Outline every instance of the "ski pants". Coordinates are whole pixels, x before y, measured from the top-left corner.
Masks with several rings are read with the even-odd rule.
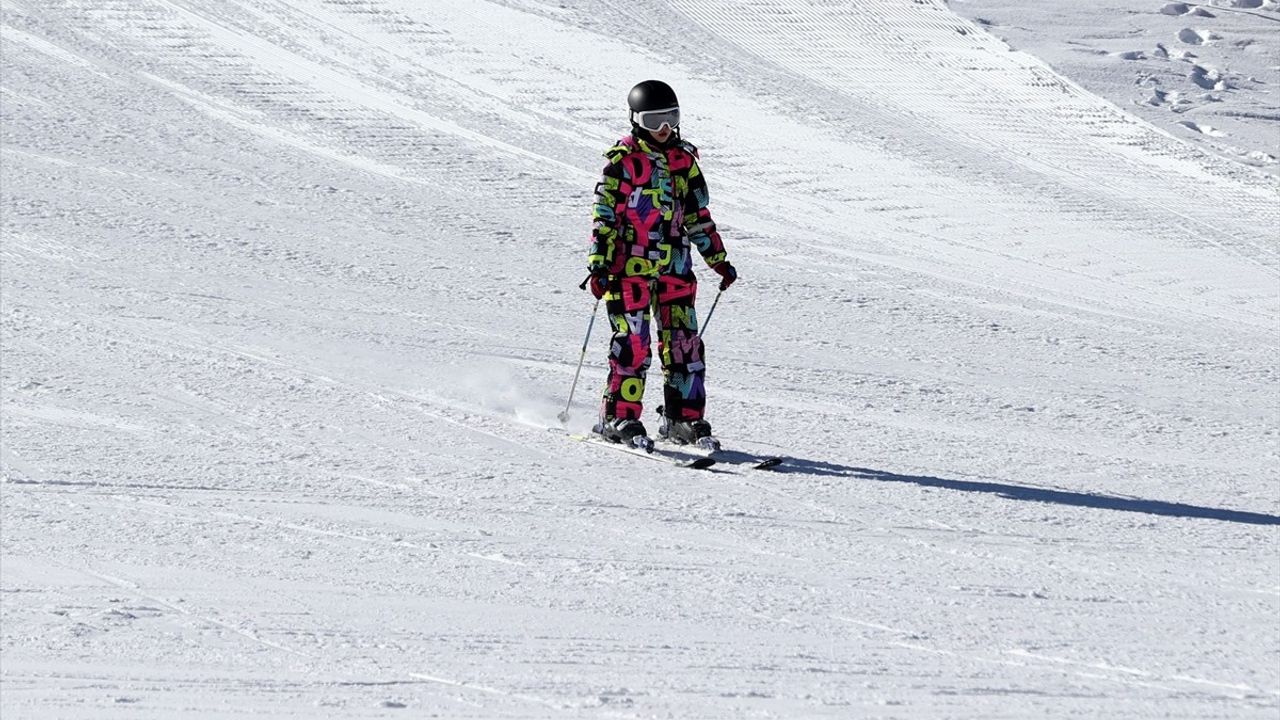
[[[696,280],[692,277],[664,275],[656,278],[639,276],[611,276],[605,297],[606,308],[613,331],[609,359],[609,373],[603,396],[602,414],[604,418],[641,419],[647,371],[651,363],[650,349],[652,320],[656,314],[659,337],[659,354],[664,373],[664,415],[677,420],[694,420],[702,417],[705,409],[704,366],[704,347],[699,335],[695,308]]]

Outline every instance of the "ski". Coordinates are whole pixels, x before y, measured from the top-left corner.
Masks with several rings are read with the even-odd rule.
[[[771,470],[782,466],[785,458],[778,456],[758,456],[736,451],[720,449],[708,456],[727,463],[753,470]]]
[[[664,413],[664,406],[658,406],[655,412],[659,416],[658,439],[663,444],[694,454],[754,470],[767,470],[776,468],[784,464],[784,458],[777,456],[759,456],[732,450],[724,450],[720,440],[712,435],[697,437],[693,443],[682,443],[673,438],[669,426],[670,420]]]
[[[714,449],[710,449],[693,445],[682,445],[663,438],[659,438],[659,447],[665,446],[678,449],[682,451],[713,459],[719,462],[754,470],[770,470],[783,466],[785,458],[778,456],[764,456],[751,454],[733,450],[726,450],[717,442]]]
[[[566,433],[569,438],[575,440],[611,449],[631,455],[688,469],[707,469],[717,464],[717,458],[692,454],[686,457],[666,449],[654,448],[653,452],[646,452],[643,448],[631,447],[618,443],[614,443],[593,435],[586,434]]]
[[[782,465],[784,461],[783,457],[773,456],[766,457],[760,458],[751,465],[752,469],[763,470],[773,469]]]

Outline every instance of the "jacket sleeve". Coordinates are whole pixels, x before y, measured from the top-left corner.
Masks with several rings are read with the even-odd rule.
[[[727,256],[722,240],[708,209],[709,197],[705,178],[701,171],[695,153],[688,175],[687,191],[684,200],[684,212],[683,223],[685,232],[691,243],[698,251],[710,267],[726,260]]]
[[[601,179],[595,189],[595,199],[592,212],[593,224],[592,236],[588,259],[588,270],[593,273],[604,271],[617,273],[621,267],[616,267],[623,259],[620,252],[621,239],[619,235],[627,201],[631,188],[624,175],[623,165],[617,155],[609,155],[610,163],[604,167]]]

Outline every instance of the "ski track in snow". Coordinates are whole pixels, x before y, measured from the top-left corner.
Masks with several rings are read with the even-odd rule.
[[[1276,43],[1280,41],[1280,4],[1272,0],[1210,0],[1204,3],[1177,3],[1160,0],[1078,1],[1066,7],[1048,3],[1031,4],[998,0],[955,0],[950,7],[1014,46],[1038,55],[1055,68],[1120,106],[1193,145],[1274,175],[1280,172],[1280,134],[1276,133],[1277,107],[1273,88],[1280,80],[1280,67],[1274,60]]]
[[[827,2],[441,0],[9,1],[2,11],[3,298],[0,713],[8,717],[657,717],[1274,717],[1280,704],[1280,449],[1276,399],[1280,301],[1280,185],[1273,174],[1209,153],[1097,96],[934,0]],[[781,472],[666,469],[549,434],[572,378],[590,305],[578,291],[599,154],[623,129],[625,90],[650,75],[670,80],[687,108],[686,133],[702,149],[716,215],[743,280],[725,295],[707,337],[711,418],[730,449],[789,457]],[[598,321],[569,429],[589,425],[607,340]],[[1188,128],[1200,143],[1238,138],[1242,126],[1215,118]],[[620,17],[646,17],[660,46],[613,36]],[[1231,75],[1205,66],[1202,82]]]

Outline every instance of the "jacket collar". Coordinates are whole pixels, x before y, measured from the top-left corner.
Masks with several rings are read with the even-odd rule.
[[[654,154],[661,154],[668,150],[678,147],[681,142],[678,134],[673,134],[671,138],[668,142],[660,144],[655,140],[644,137],[643,133],[634,130],[630,137],[641,151]]]

